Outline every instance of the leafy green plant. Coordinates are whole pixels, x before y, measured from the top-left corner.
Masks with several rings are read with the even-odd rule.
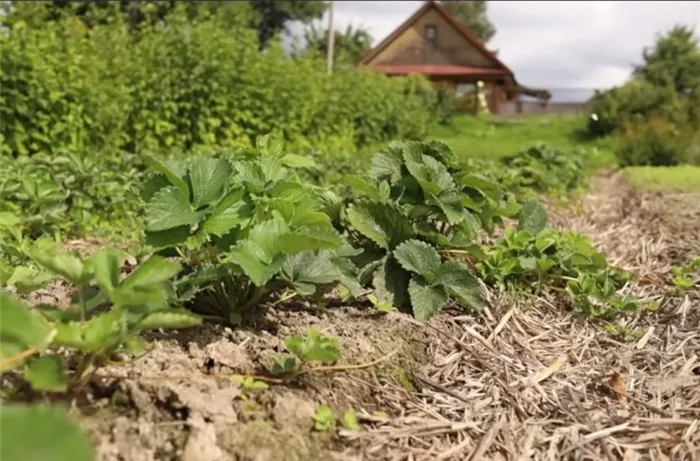
[[[44,405],[24,405],[3,403],[0,413],[0,438],[4,441],[0,446],[0,458],[6,461],[92,461],[95,456],[89,437],[61,408]]]
[[[38,154],[31,157],[21,157],[17,159],[4,158],[0,192],[0,198],[4,211],[11,212],[21,218],[18,226],[23,233],[31,237],[61,232],[68,235],[81,235],[86,232],[100,230],[107,233],[132,233],[135,226],[139,226],[137,212],[140,206],[139,199],[135,192],[135,187],[142,177],[142,165],[136,156],[126,154],[78,155],[70,152],[64,153],[57,155]]]
[[[516,207],[503,201],[498,186],[478,174],[462,169],[451,150],[444,143],[434,142],[394,142],[373,157],[369,179],[351,175],[347,180],[357,197],[346,211],[350,240],[354,246],[364,250],[355,263],[362,267],[359,281],[373,285],[376,304],[403,307],[411,306],[417,319],[426,320],[437,313],[452,295],[471,308],[479,309],[482,304],[481,288],[468,267],[455,260],[443,261],[443,255],[449,255],[452,250],[477,258],[483,255],[475,237],[480,230],[492,231],[495,225],[502,225],[504,215],[512,215]]]
[[[563,194],[586,185],[586,172],[585,167],[588,154],[584,151],[572,152],[567,152],[556,149],[544,143],[538,143],[513,155],[502,157],[501,162],[501,168],[492,170],[491,174],[503,184],[506,189],[518,197],[527,197],[539,193]]]
[[[313,362],[335,362],[341,358],[341,351],[336,341],[332,338],[322,334],[314,328],[310,328],[306,337],[295,336],[287,339],[285,342],[287,348],[296,358],[291,357],[273,356],[273,362],[272,373],[275,375],[288,375],[299,374],[303,369],[303,364],[307,364]],[[301,366],[297,363],[297,359],[301,362]]]
[[[503,237],[495,246],[487,251],[487,256],[476,265],[487,283],[505,286],[533,287],[537,290],[550,289],[566,290],[577,310],[590,317],[600,317],[623,311],[634,311],[639,307],[636,299],[616,296],[617,291],[629,278],[627,274],[609,267],[603,255],[595,249],[588,237],[572,232],[559,232],[546,229],[547,221],[546,210],[536,202],[528,202],[521,208],[518,228],[509,228],[505,230]]]
[[[158,174],[149,181],[143,191],[147,229],[145,242],[158,251],[172,250],[184,260],[189,273],[177,281],[174,287],[175,295],[183,302],[194,300],[191,304],[204,313],[230,323],[239,323],[246,312],[285,289],[291,289],[302,295],[320,295],[329,284],[340,282],[356,294],[359,288],[354,278],[355,268],[343,257],[357,254],[334,227],[329,216],[325,212],[317,190],[298,180],[292,168],[308,166],[308,160],[294,155],[284,155],[281,143],[271,142],[269,137],[261,137],[256,148],[240,151],[236,162],[221,158],[199,158],[187,164],[160,161],[150,157],[147,161]]]
[[[673,285],[680,290],[688,290],[696,286],[700,281],[700,257],[695,257],[687,264],[673,267],[672,272],[674,276],[672,280]]]
[[[0,285],[12,287],[19,293],[25,293],[44,287],[55,278],[53,274],[38,267],[31,259],[31,252],[45,252],[55,250],[56,242],[49,238],[45,237],[34,240],[28,238],[21,232],[21,220],[10,212],[4,211],[0,213]]]
[[[346,411],[343,416],[343,427],[348,430],[357,431],[361,429],[358,418],[357,412],[351,408]]]
[[[332,410],[329,406],[324,404],[319,406],[316,410],[314,416],[314,430],[321,432],[326,432],[335,429],[336,425],[336,417]]]
[[[18,370],[36,391],[63,392],[73,387],[80,387],[91,375],[94,370],[114,353],[141,344],[139,333],[147,330],[163,328],[183,328],[201,324],[201,319],[187,310],[170,307],[168,301],[167,282],[180,271],[180,265],[157,256],[152,256],[127,277],[120,281],[120,269],[125,255],[120,251],[105,249],[96,252],[86,261],[71,253],[38,253],[31,255],[40,266],[76,287],[73,302],[67,310],[51,305],[40,305],[33,310],[6,292],[0,292],[0,307],[3,320],[0,330],[0,371]],[[76,351],[76,364],[72,370],[66,367],[61,355],[57,354],[59,347]]]

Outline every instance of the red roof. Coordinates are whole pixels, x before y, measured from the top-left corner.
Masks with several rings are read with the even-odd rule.
[[[378,64],[368,66],[375,70],[381,71],[391,75],[419,74],[437,76],[507,76],[512,74],[508,69],[496,68],[486,68],[465,66],[449,65],[420,64],[400,65],[385,65]]]

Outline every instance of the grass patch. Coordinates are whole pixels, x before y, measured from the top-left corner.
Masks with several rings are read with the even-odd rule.
[[[700,192],[700,166],[680,165],[681,166],[663,167],[628,167],[622,173],[632,186],[650,190],[696,192]]]
[[[533,116],[503,119],[488,117],[457,116],[449,126],[440,126],[433,130],[431,136],[449,144],[455,152],[461,155],[478,158],[496,158],[514,153],[537,142],[545,142],[558,149],[571,150],[583,148],[596,150],[595,166],[607,166],[615,164],[611,139],[589,140],[584,133],[586,118],[579,116]]]

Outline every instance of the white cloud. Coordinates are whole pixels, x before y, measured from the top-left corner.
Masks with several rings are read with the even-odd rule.
[[[700,33],[700,1],[490,1],[488,15],[497,28],[497,34],[489,44],[490,48],[499,50],[499,58],[514,71],[519,81],[528,86],[552,88],[557,99],[584,98],[596,88],[604,88],[623,83],[628,77],[633,63],[639,62],[643,48],[653,43],[655,34],[666,31],[677,23],[693,26]],[[375,37],[375,44],[392,32],[421,5],[422,1],[335,1],[335,21],[339,29],[348,25],[363,26]]]

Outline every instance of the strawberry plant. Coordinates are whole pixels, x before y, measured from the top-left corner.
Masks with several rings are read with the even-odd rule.
[[[339,281],[356,292],[359,288],[354,280],[354,268],[343,256],[357,254],[333,226],[330,217],[325,213],[317,190],[298,180],[293,168],[308,166],[308,161],[302,157],[283,154],[281,143],[268,137],[258,139],[257,148],[239,151],[235,161],[222,158],[200,158],[186,164],[160,161],[151,157],[146,161],[157,173],[147,184],[143,191],[147,229],[145,242],[158,251],[171,251],[183,258],[189,272],[175,283],[174,293],[182,302],[195,301],[191,304],[204,313],[226,322],[239,323],[243,314],[282,290],[290,288],[303,295],[317,294],[327,285]]]
[[[123,231],[137,223],[138,196],[134,193],[134,187],[140,180],[141,174],[136,157],[131,155],[78,155],[72,153],[50,156],[42,154],[14,159],[5,158],[0,191],[0,199],[4,210],[21,217],[21,230],[32,238],[47,233],[66,232],[70,234],[79,234],[98,229]]]
[[[0,308],[3,321],[0,327],[0,371],[14,370],[20,373],[36,391],[63,392],[73,387],[78,387],[88,379],[96,368],[114,353],[140,343],[139,334],[149,329],[190,327],[201,323],[201,319],[187,310],[170,307],[168,303],[167,281],[180,271],[180,265],[157,256],[151,257],[127,277],[120,281],[120,269],[125,255],[119,251],[104,249],[96,252],[86,261],[71,253],[51,253],[37,252],[31,256],[40,266],[75,286],[75,294],[71,306],[65,310],[53,305],[41,305],[32,310],[19,300],[4,291],[0,293]],[[75,366],[70,371],[58,351],[61,347],[75,351]]]
[[[23,461],[27,460],[38,461],[91,461],[96,458],[88,435],[62,409],[45,405],[27,405],[3,403],[0,413],[0,437],[3,442],[0,446],[0,458],[5,461]]]
[[[306,337],[295,336],[287,339],[284,344],[290,352],[294,354],[295,358],[278,356],[273,356],[272,374],[280,376],[283,375],[293,375],[302,373],[305,365],[312,362],[333,362],[338,361],[341,357],[341,351],[336,341],[332,338],[321,333],[314,328],[310,328]],[[297,362],[297,360],[301,362],[301,366]]]
[[[2,211],[0,215],[0,286],[12,286],[17,292],[22,293],[33,291],[44,286],[54,279],[54,275],[38,267],[32,262],[30,254],[34,252],[43,252],[50,251],[56,247],[56,241],[45,237],[32,241],[22,234],[20,219],[10,212]]]
[[[345,212],[352,244],[364,250],[356,262],[362,266],[360,276],[362,283],[372,283],[378,304],[400,307],[411,306],[416,319],[425,320],[436,314],[450,298],[457,299],[472,308],[479,309],[482,304],[481,286],[468,267],[457,261],[443,261],[443,255],[456,249],[477,258],[483,255],[475,239],[481,229],[491,231],[495,225],[502,225],[502,216],[512,214],[515,207],[504,202],[499,188],[485,177],[462,169],[449,148],[441,142],[404,142],[393,143],[373,157],[369,177],[349,176],[347,180],[357,197]]]
[[[672,267],[673,278],[672,281],[673,285],[678,289],[683,291],[688,290],[700,283],[700,257],[694,257],[690,263],[683,265]]]
[[[597,251],[588,237],[572,232],[559,232],[546,229],[547,215],[543,207],[536,202],[528,202],[521,208],[519,227],[506,229],[502,239],[492,248],[487,251],[487,256],[477,264],[482,276],[486,282],[503,286],[534,286],[538,290],[545,288],[565,289],[572,301],[575,308],[588,316],[598,317],[621,311],[633,311],[637,309],[637,301],[632,298],[620,298],[616,293],[628,278],[626,274],[610,268],[604,256]]]
[[[565,193],[585,185],[586,173],[585,168],[586,152],[569,153],[558,150],[544,143],[538,143],[512,155],[501,158],[501,163],[504,168],[494,171],[508,188],[520,196],[525,196],[540,192],[551,193]]]

